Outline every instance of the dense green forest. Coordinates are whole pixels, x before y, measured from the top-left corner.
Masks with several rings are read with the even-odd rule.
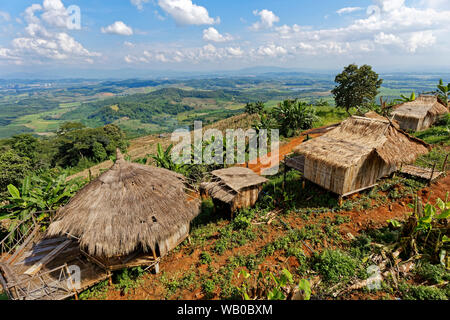
[[[0,199],[7,194],[7,185],[12,184],[18,186],[26,176],[34,174],[39,175],[49,171],[63,173],[71,173],[91,166],[96,163],[103,161],[115,156],[116,147],[125,151],[128,145],[123,132],[120,128],[112,124],[97,128],[87,128],[80,123],[72,123],[68,122],[61,127],[55,136],[47,138],[37,138],[29,134],[20,134],[8,139],[0,140]]]

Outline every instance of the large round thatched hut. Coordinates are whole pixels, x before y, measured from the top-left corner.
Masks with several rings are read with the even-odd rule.
[[[117,159],[111,169],[101,175],[78,192],[65,207],[59,211],[56,221],[51,224],[48,231],[49,236],[69,235],[79,239],[80,248],[95,261],[110,269],[116,269],[126,266],[146,265],[148,261],[163,256],[185,239],[188,235],[191,220],[199,213],[199,198],[187,194],[184,176],[168,170],[129,162],[124,160],[122,154],[118,151]]]

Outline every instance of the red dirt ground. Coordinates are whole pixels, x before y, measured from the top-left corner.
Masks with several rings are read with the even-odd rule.
[[[355,236],[367,228],[378,228],[388,225],[386,221],[390,219],[405,220],[410,210],[407,205],[413,201],[413,197],[409,196],[396,202],[391,202],[383,206],[364,211],[352,211],[339,213],[350,218],[350,222],[340,225],[340,232],[343,237],[349,237],[349,233]],[[159,267],[168,278],[194,270],[198,270],[203,274],[207,274],[207,266],[197,266],[201,252],[208,250],[212,243],[202,248],[196,248],[191,254],[188,247],[182,248],[177,252],[173,252],[163,259]],[[116,300],[158,300],[165,299],[165,290],[160,280],[162,275],[147,274],[138,288],[124,295],[114,288],[110,288],[107,294],[107,299]],[[258,250],[268,243],[285,234],[283,228],[270,225],[263,239],[258,242],[257,248],[254,242],[225,252],[222,256],[216,256],[211,264],[216,270],[227,263],[227,259],[238,254],[244,255],[258,252]],[[419,191],[418,196],[424,201],[434,201],[438,198],[444,199],[450,188],[450,175],[436,181],[430,186]],[[271,271],[279,271],[284,268],[293,269],[298,267],[298,261],[293,256],[287,259],[281,254],[274,253],[265,260],[257,269]],[[293,148],[301,144],[308,134],[313,138],[323,134],[328,126],[305,131],[301,136],[290,139],[287,143],[280,146],[279,155],[280,160],[292,152]],[[196,300],[205,298],[199,287],[193,291],[185,290],[175,297],[187,300]],[[380,299],[387,296],[383,293],[365,294],[358,292],[352,292],[345,299]],[[302,228],[306,222],[296,214],[283,217],[292,228]],[[260,163],[248,165],[253,171],[259,174],[264,170],[270,168]],[[309,244],[315,250],[332,246],[326,242],[314,247]],[[320,218],[333,217],[335,213],[320,214]],[[310,249],[304,246],[304,251],[307,255],[311,254]],[[235,270],[235,279],[242,268]],[[308,223],[318,222],[311,219]],[[268,157],[272,157],[269,152]],[[358,197],[357,193],[353,197]],[[235,284],[239,283],[238,279]]]
[[[348,232],[355,236],[367,228],[379,228],[385,226],[388,219],[405,220],[411,210],[406,206],[414,200],[410,196],[382,206],[365,211],[352,211],[340,213],[351,218],[350,222],[340,225],[340,232],[343,237],[348,237]],[[172,252],[161,262],[160,267],[168,277],[179,275],[194,270],[199,270],[203,274],[207,273],[206,266],[197,266],[200,253],[208,249],[211,244],[201,248],[197,248],[190,254],[187,246],[176,253]],[[145,299],[158,300],[165,299],[165,290],[160,281],[162,275],[147,274],[138,288],[124,295],[114,288],[110,288],[107,295],[107,299],[120,300],[141,300]],[[282,228],[270,225],[264,239],[258,242],[258,248],[252,243],[225,252],[222,256],[217,256],[212,266],[216,269],[226,264],[227,259],[237,254],[244,254],[257,253],[260,248],[285,233]],[[450,188],[450,176],[447,176],[418,192],[418,196],[424,201],[434,201],[438,198],[444,199]],[[275,253],[267,258],[257,269],[271,271],[279,271],[285,268],[292,269],[298,266],[298,261],[292,257],[287,259],[281,254]],[[185,290],[174,297],[189,300],[205,299],[199,287],[194,291]],[[379,299],[386,296],[383,294],[366,294],[358,292],[354,292],[344,298],[348,299]],[[283,217],[294,229],[304,226],[305,221],[295,214]],[[312,249],[316,250],[331,246],[326,242]],[[320,214],[320,219],[328,216],[333,217],[334,213]],[[304,247],[305,254],[310,254],[309,249]],[[236,278],[241,269],[237,269],[235,272]],[[313,218],[307,223],[314,223]]]
[[[278,159],[278,163],[284,160],[284,157],[292,153],[294,148],[301,144],[306,138],[308,134],[310,138],[314,138],[323,135],[330,126],[330,125],[325,126],[305,131],[300,136],[292,138],[285,144],[281,144],[279,148]],[[264,165],[259,158],[256,164],[249,163],[248,167],[256,173],[261,174],[265,170],[269,169],[272,164],[276,163],[276,156],[269,152],[264,158]]]

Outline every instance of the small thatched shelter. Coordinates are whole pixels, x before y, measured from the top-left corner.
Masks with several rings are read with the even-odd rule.
[[[233,213],[238,209],[251,207],[256,203],[263,186],[268,180],[255,173],[250,169],[242,167],[232,167],[211,172],[213,177],[211,182],[201,184],[201,190],[204,195],[208,195],[212,198],[216,208],[217,208]]]
[[[417,156],[428,152],[430,147],[422,140],[412,137],[385,120],[353,116],[343,122],[336,128],[319,137],[308,141],[295,148],[294,152],[298,155],[295,162],[302,165],[300,169],[304,174],[304,178],[313,182],[341,196],[345,196],[372,186],[376,183],[377,179],[394,172],[399,164],[414,162]]]
[[[116,163],[106,172],[90,183],[75,195],[67,205],[58,212],[56,221],[51,224],[48,231],[48,236],[69,235],[78,238],[80,246],[86,253],[108,267],[121,264],[125,261],[130,261],[141,253],[155,258],[163,256],[176,246],[188,236],[191,221],[199,212],[200,202],[198,198],[188,194],[186,190],[185,180],[183,176],[168,170],[129,162],[124,160],[122,154],[118,150]]]
[[[435,95],[421,95],[416,100],[398,105],[393,107],[393,113],[394,118],[400,125],[401,129],[406,130],[420,131],[428,128],[440,118],[444,114],[449,113],[447,108]]]

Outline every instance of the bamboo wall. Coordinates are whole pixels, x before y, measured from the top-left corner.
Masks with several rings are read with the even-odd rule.
[[[357,165],[350,168],[347,171],[344,187],[341,194],[345,194],[353,191],[368,187],[375,184],[378,179],[391,173],[395,171],[396,167],[388,165],[381,159],[375,151],[374,151],[367,156],[362,158],[360,162]]]
[[[342,194],[341,193],[344,187],[346,170],[347,169],[333,166],[324,162],[313,159],[307,157],[305,160],[304,175],[306,179],[315,183],[321,186],[326,189],[338,194]]]
[[[389,166],[381,159],[375,151],[360,160],[359,163],[349,168],[343,168],[332,166],[325,162],[307,158],[305,162],[305,168],[304,177],[309,180],[336,194],[343,195],[375,184],[378,179],[395,171],[395,166]]]
[[[433,116],[428,114],[425,118],[420,119],[407,117],[396,115],[394,119],[399,122],[400,127],[402,130],[406,130],[419,131],[428,129],[438,118],[439,117]]]
[[[259,186],[254,186],[246,188],[240,191],[239,193],[234,200],[231,206],[232,213],[239,209],[244,208],[253,207],[256,203],[258,199],[259,195],[263,188],[262,184]]]
[[[176,233],[175,233],[170,237],[160,241],[158,244],[160,257],[161,256],[163,256],[173,249],[181,242],[186,238],[188,237],[190,224],[188,222],[178,229]]]

